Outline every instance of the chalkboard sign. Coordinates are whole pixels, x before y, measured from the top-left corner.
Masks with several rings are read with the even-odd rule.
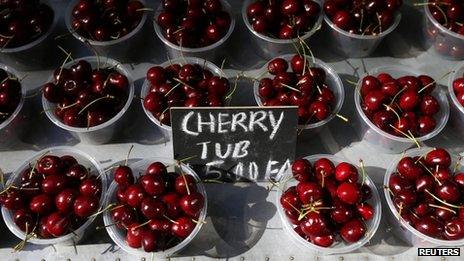
[[[178,160],[189,159],[186,163],[192,166],[198,171],[210,178],[218,178],[258,180],[280,177],[290,166],[295,156],[297,128],[297,107],[230,107],[226,108],[171,108],[171,123],[173,135],[174,158]]]

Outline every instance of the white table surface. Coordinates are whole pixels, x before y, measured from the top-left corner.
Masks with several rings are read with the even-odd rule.
[[[463,260],[459,258],[417,258],[417,248],[409,246],[394,235],[384,218],[379,229],[370,243],[354,253],[337,256],[319,256],[311,252],[298,249],[284,232],[275,205],[275,191],[266,191],[267,182],[249,183],[242,182],[233,184],[207,184],[209,210],[207,223],[189,246],[172,259],[179,260],[203,260],[207,259],[252,260]],[[172,157],[172,142],[166,142],[160,131],[150,123],[142,111],[139,100],[132,104],[134,123],[129,126],[109,144],[96,146],[82,144],[54,126],[44,115],[40,115],[41,108],[38,97],[28,99],[37,112],[26,140],[10,150],[0,152],[0,166],[5,173],[10,173],[27,158],[37,151],[51,146],[62,145],[73,146],[94,156],[106,168],[124,159],[130,146],[134,145],[131,158],[156,157]],[[421,70],[437,79],[456,66],[457,62],[444,60],[423,49],[420,39],[421,13],[409,3],[404,7],[403,20],[399,27],[379,48],[372,57],[363,59],[367,69],[390,64],[400,64]],[[360,158],[365,162],[369,175],[380,185],[389,162],[399,156],[378,153],[357,137],[355,121],[346,123],[334,118],[328,125],[328,129],[318,136],[301,135],[298,139],[297,157],[323,153],[334,154],[356,163]],[[95,225],[89,229],[88,236],[76,247],[41,247],[28,244],[24,251],[13,253],[11,247],[20,241],[0,221],[0,260],[138,260],[142,258],[128,255],[114,245],[105,230],[95,231]],[[312,39],[311,46],[316,56],[335,68],[344,81],[346,93],[345,102],[341,114],[354,119],[353,86],[345,80],[357,81],[358,74],[363,74],[362,59],[346,59],[338,56],[326,47],[326,33],[318,32]],[[265,59],[258,57],[252,48],[242,49],[248,40],[248,33],[244,31],[242,22],[238,19],[237,28],[231,39],[236,44],[227,52],[226,73],[231,76],[239,72],[255,69],[265,63]],[[161,43],[152,39],[139,61],[129,65],[136,80],[136,90],[140,90],[146,70],[152,65],[163,62],[166,56]],[[463,130],[458,131],[448,125],[441,134],[426,143],[430,147],[442,146],[456,153],[461,153],[464,147]],[[48,79],[51,70],[26,72],[25,84],[32,94]],[[254,105],[250,82],[240,81],[236,102],[245,105]],[[235,11],[239,12],[242,1],[232,1]],[[74,56],[90,54],[87,50],[78,49]],[[448,78],[439,81],[446,87]],[[70,40],[66,43],[72,47],[76,42]],[[64,1],[56,1],[61,7]],[[100,216],[96,223],[102,224]],[[148,254],[145,260],[151,260]]]

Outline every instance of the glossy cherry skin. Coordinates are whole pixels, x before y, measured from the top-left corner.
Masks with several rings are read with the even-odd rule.
[[[364,204],[358,204],[356,207],[357,211],[361,217],[364,221],[367,221],[373,218],[375,212],[373,207],[367,203],[362,203]]]
[[[152,252],[156,250],[156,246],[158,241],[157,238],[157,237],[153,231],[145,229],[142,234],[142,238],[141,243],[143,248],[145,252]]]
[[[457,184],[451,181],[446,181],[442,183],[442,185],[437,187],[435,192],[438,197],[443,200],[452,203],[456,202],[460,200],[461,200],[461,193],[459,188]]]
[[[38,172],[44,175],[58,175],[61,170],[61,160],[59,157],[48,155],[49,156],[45,156],[38,160],[37,164],[37,168]]]
[[[55,237],[59,237],[65,235],[68,231],[69,230],[71,221],[70,221],[69,217],[63,214],[57,212],[48,216],[46,220],[46,226],[48,233]]]
[[[4,207],[10,210],[15,210],[23,208],[23,207],[25,203],[25,199],[21,192],[17,190],[13,189],[10,189],[4,193],[0,195],[0,204]]]
[[[159,162],[155,162],[155,163],[150,164],[146,171],[146,174],[151,175],[163,175],[167,174],[167,170],[163,163]]]
[[[177,177],[175,181],[175,188],[176,192],[180,195],[185,195],[189,193],[190,192],[191,193],[196,191],[196,182],[193,176],[184,174]]]
[[[166,207],[164,203],[160,200],[149,197],[145,197],[142,202],[140,207],[141,211],[146,218],[149,219],[154,219],[163,217],[164,214],[165,216],[166,211]]]
[[[352,219],[353,215],[353,211],[348,206],[344,205],[339,205],[330,211],[330,216],[334,222],[335,221],[337,223],[342,224],[347,222]]]
[[[307,204],[314,203],[322,198],[323,191],[320,185],[314,182],[301,182],[296,186],[296,190],[300,200],[303,204]]]
[[[366,232],[366,228],[364,223],[358,219],[354,219],[344,224],[340,230],[340,235],[344,241],[351,243],[353,243],[358,241],[364,236]]]
[[[111,211],[111,216],[116,225],[119,229],[125,229],[137,220],[137,216],[133,209],[126,205],[116,205]]]
[[[398,173],[405,178],[411,180],[415,180],[424,174],[424,170],[422,168],[419,164],[416,164],[415,160],[410,157],[403,157],[399,162],[397,166]]]
[[[353,183],[357,182],[358,178],[358,172],[356,168],[356,167],[351,164],[345,162],[341,162],[343,163],[338,164],[335,169],[335,177],[338,182],[343,182],[347,181],[351,183]]]
[[[319,213],[313,212],[309,212],[301,223],[300,226],[301,230],[308,236],[320,236],[326,234],[328,229],[326,221],[323,218]]]
[[[459,240],[464,238],[464,220],[460,219],[455,219],[445,223],[444,230],[445,237],[449,240]]]
[[[47,194],[56,194],[63,190],[67,185],[67,180],[65,176],[61,175],[48,175],[50,176],[46,176],[42,182],[41,187],[42,191]]]
[[[45,214],[52,210],[53,206],[53,202],[49,195],[45,194],[41,194],[32,198],[29,204],[29,209],[33,212],[37,214]]]
[[[413,183],[412,183],[407,179],[403,178],[402,176],[395,173],[391,175],[389,180],[389,184],[388,186],[391,191],[395,194],[399,192],[404,190],[408,190],[412,188],[413,187]]]
[[[180,199],[179,203],[182,210],[188,215],[192,217],[197,217],[202,210],[204,206],[204,199],[203,195],[197,192],[194,192],[189,195],[185,195],[181,198]]]
[[[424,218],[418,220],[414,225],[415,229],[419,231],[419,232],[431,237],[441,237],[442,234],[444,230],[444,227],[442,223],[433,218],[429,217],[422,217]]]
[[[134,182],[134,178],[133,173],[131,168],[127,166],[120,166],[116,168],[114,174],[114,179],[117,184],[118,182],[118,185],[125,186],[132,185]]]
[[[85,179],[89,174],[89,173],[86,167],[82,165],[77,163],[77,160],[76,163],[68,167],[66,173],[65,171],[65,176],[67,176],[69,178],[79,180],[81,181]],[[71,164],[69,163],[63,163],[66,164]]]
[[[297,187],[293,186],[289,188],[281,195],[280,202],[283,208],[287,210],[300,209],[301,205],[301,202],[297,193],[296,188]]]
[[[439,167],[444,168],[448,168],[451,164],[451,156],[446,150],[439,148],[433,150],[426,154],[425,159],[426,164],[431,167],[434,167],[438,165]]]
[[[23,231],[29,230],[28,231],[28,232],[32,231],[33,225],[35,221],[34,217],[32,212],[26,209],[19,209],[14,212],[13,217],[13,222]]]
[[[145,175],[140,178],[139,182],[140,184],[143,188],[146,193],[152,196],[154,196],[161,195],[165,190],[165,184],[163,179],[161,175]]]
[[[128,245],[133,248],[140,248],[142,245],[142,237],[144,233],[145,229],[144,227],[140,227],[140,224],[138,223],[133,223],[128,227],[126,236],[126,240],[125,240]]]
[[[308,181],[310,178],[312,170],[311,165],[311,164],[308,160],[304,159],[298,159],[293,162],[292,167],[292,173],[296,180],[301,181]]]
[[[80,194],[91,197],[96,197],[100,196],[102,189],[102,182],[94,177],[90,177],[82,181],[79,187]]]
[[[55,198],[55,206],[59,212],[64,213],[66,213],[73,209],[74,200],[78,195],[78,191],[75,190],[70,188],[67,188],[58,193]]]
[[[138,208],[142,202],[142,201],[145,196],[145,195],[144,191],[142,187],[138,185],[130,185],[126,190],[126,201],[129,206],[136,208]]]
[[[176,236],[182,239],[187,237],[187,236],[191,234],[195,227],[195,223],[188,217],[180,217],[175,221],[171,228],[171,233]]]
[[[358,202],[360,200],[361,196],[360,191],[358,186],[352,183],[344,182],[339,185],[337,189],[337,197],[344,202],[348,204],[354,204]]]
[[[93,214],[98,210],[99,206],[99,201],[97,197],[80,195],[75,199],[73,206],[74,210],[74,213],[79,217],[84,218],[88,217]]]

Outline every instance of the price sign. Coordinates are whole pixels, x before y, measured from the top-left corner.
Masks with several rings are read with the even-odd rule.
[[[228,107],[226,108],[171,108],[171,123],[173,135],[174,158],[179,160],[188,158],[187,163],[194,167],[198,171],[199,166],[203,169],[201,173],[220,178],[226,176],[233,179],[238,177],[254,180],[263,180],[273,177],[279,177],[290,167],[295,155],[297,128],[297,107]]]

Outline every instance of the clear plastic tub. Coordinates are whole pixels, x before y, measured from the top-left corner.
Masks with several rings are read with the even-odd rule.
[[[396,29],[399,24],[401,20],[401,13],[396,11],[395,15],[395,19],[393,23],[389,28],[378,35],[366,35],[352,34],[346,31],[339,28],[331,21],[327,15],[324,15],[324,19],[328,26],[330,27],[329,31],[330,37],[333,39],[329,42],[333,43],[338,52],[343,53],[346,57],[355,58],[359,58],[366,57],[371,55],[386,36]]]
[[[282,190],[278,189],[276,195],[276,201],[277,209],[285,231],[290,235],[294,243],[303,250],[308,250],[316,252],[321,255],[340,254],[346,253],[354,251],[369,242],[376,232],[380,224],[382,208],[379,194],[374,183],[370,177],[366,176],[365,184],[369,186],[372,191],[372,197],[367,201],[374,209],[375,213],[373,218],[366,223],[367,230],[365,235],[362,239],[355,243],[349,244],[345,243],[340,237],[336,236],[336,241],[332,246],[327,248],[318,246],[309,242],[300,236],[294,231],[293,226],[288,219],[282,206],[280,200],[283,192],[290,187],[297,185],[297,181],[293,178],[282,186],[281,185]],[[336,165],[342,162],[348,162],[347,160],[328,154],[319,154],[310,156],[304,158],[308,160],[312,163],[321,158],[326,158],[333,162]],[[286,180],[292,176],[291,170],[280,180]],[[359,175],[361,175],[361,171],[359,171]]]
[[[47,0],[41,1],[51,7],[54,13],[53,21],[48,31],[37,39],[30,43],[25,45],[13,48],[0,48],[0,59],[2,63],[8,64],[19,70],[24,71],[42,69],[55,65],[59,60],[59,52],[56,46],[56,43],[54,39],[53,33],[57,25],[59,18],[59,10],[57,10],[52,0]]]
[[[424,72],[417,71],[405,66],[399,65],[393,65],[391,66],[379,67],[374,69],[367,74],[361,77],[354,93],[354,100],[357,113],[356,113],[359,123],[358,129],[359,135],[363,139],[376,149],[384,153],[393,154],[402,152],[414,145],[414,142],[405,137],[401,137],[390,134],[382,130],[373,124],[367,117],[362,110],[361,105],[360,89],[362,80],[365,76],[370,75],[376,76],[381,73],[387,73],[396,79],[400,77],[408,75],[417,76],[425,74]],[[434,116],[437,124],[435,129],[430,133],[415,139],[419,142],[423,142],[434,137],[442,131],[448,122],[450,111],[449,104],[445,93],[441,88],[437,87],[432,94],[438,101],[440,105],[440,111]]]
[[[228,2],[224,0],[220,0],[223,6],[223,10],[229,13],[231,19],[229,29],[225,35],[218,41],[213,44],[204,47],[196,48],[192,48],[182,47],[167,40],[162,31],[161,27],[157,23],[157,18],[162,9],[162,4],[161,2],[156,12],[155,19],[153,19],[153,24],[155,32],[158,37],[163,43],[170,58],[177,58],[183,56],[190,56],[202,58],[206,60],[213,61],[217,61],[218,55],[226,51],[225,44],[230,37],[234,30],[236,21],[231,6]]]
[[[30,167],[30,163],[35,161],[46,155],[52,155],[59,156],[70,155],[76,158],[79,163],[90,169],[90,171],[95,177],[100,175],[102,186],[102,191],[99,203],[100,207],[103,206],[107,188],[107,178],[98,162],[94,158],[83,152],[72,147],[54,147],[46,149],[36,153],[36,154],[22,163],[12,174],[6,183],[6,187],[11,184],[17,184],[20,180],[22,171]],[[48,239],[32,238],[26,242],[39,245],[76,245],[84,236],[86,231],[94,220],[96,217],[90,217],[82,226],[70,233],[61,237]],[[26,236],[26,234],[16,226],[13,220],[13,212],[3,207],[1,208],[2,215],[5,222],[10,231],[22,241]]]
[[[453,60],[460,60],[464,59],[464,36],[447,29],[433,18],[427,5],[424,5],[424,19],[423,32],[424,36],[425,44],[427,48],[431,48],[432,52],[441,57],[446,59]]]
[[[284,54],[296,52],[295,48],[297,41],[294,39],[280,39],[274,38],[258,33],[253,30],[252,26],[249,21],[247,14],[247,8],[251,2],[255,2],[257,0],[245,0],[241,12],[243,21],[251,35],[256,46],[260,48],[261,54],[263,57],[270,59]],[[300,37],[303,41],[307,42],[311,36],[312,36],[320,29],[322,25],[323,15],[323,8],[321,0],[313,0],[319,3],[321,10],[320,14],[314,26],[305,34]]]
[[[190,235],[177,245],[169,249],[162,251],[149,253],[144,251],[143,248],[136,249],[127,245],[125,241],[125,231],[112,225],[114,223],[111,217],[110,211],[104,211],[103,218],[106,229],[112,240],[122,249],[129,254],[137,256],[146,256],[151,258],[154,260],[167,258],[183,249],[193,240],[200,230],[206,218],[207,212],[207,194],[202,182],[198,175],[188,166],[182,163],[179,166],[177,161],[165,158],[147,158],[128,165],[133,171],[136,180],[143,172],[144,174],[146,169],[152,162],[160,162],[168,166],[168,171],[172,171],[175,169],[181,169],[184,174],[193,176],[197,184],[196,184],[198,192],[202,194],[205,200],[204,207],[199,216],[196,226]],[[108,190],[108,194],[105,201],[105,206],[117,201],[116,197],[117,183],[113,181]]]
[[[68,30],[73,36],[75,38],[82,42],[84,45],[90,44],[95,51],[101,56],[105,56],[113,58],[122,62],[130,62],[131,60],[137,52],[133,51],[142,48],[143,50],[144,38],[143,29],[147,19],[148,15],[145,11],[140,22],[131,32],[124,36],[114,40],[106,41],[97,41],[83,37],[73,30],[71,23],[72,19],[72,8],[81,0],[71,0],[66,10],[65,16],[65,20],[66,26]],[[141,2],[145,5],[145,0],[138,0]]]
[[[319,59],[315,58],[315,66],[323,68],[326,72],[327,78],[326,82],[335,95],[336,103],[330,116],[324,120],[315,123],[304,125],[299,125],[299,128],[305,130],[315,133],[323,129],[322,127],[332,120],[341,109],[343,105],[345,96],[344,86],[342,81],[338,75],[335,69],[330,66]],[[262,68],[256,71],[256,75],[261,76],[261,78],[254,81],[253,90],[254,96],[256,103],[260,106],[264,106],[259,95],[259,80],[270,75],[266,74],[268,62]],[[292,57],[296,54],[287,54],[278,57],[285,59],[288,62],[290,62]],[[307,57],[307,61],[310,62],[312,61],[310,57]],[[291,69],[289,65],[289,72]]]
[[[19,103],[17,107],[7,120],[0,124],[0,149],[7,149],[18,143],[22,137],[24,133],[25,129],[24,127],[27,122],[28,118],[28,111],[25,105],[27,90],[26,86],[24,86],[24,83],[21,83],[21,98]],[[20,79],[21,75],[14,69],[6,65],[0,63],[0,68],[6,71],[10,76],[14,76]]]
[[[195,64],[204,65],[208,69],[215,75],[219,75],[223,76],[224,75],[220,68],[213,63],[201,58],[191,57],[182,57],[167,61],[159,65],[164,68],[171,64],[178,64],[183,65],[188,63],[191,64]],[[162,131],[165,136],[170,137],[172,136],[172,130],[171,126],[161,123],[152,113],[145,109],[143,102],[144,102],[142,98],[141,103],[142,107],[145,113],[151,121],[157,125]],[[141,93],[140,97],[145,98],[150,89],[150,84],[146,78],[142,86]]]
[[[126,76],[129,81],[129,90],[126,103],[122,110],[116,115],[105,123],[89,128],[83,128],[73,127],[66,125],[58,119],[54,113],[54,109],[56,108],[56,104],[51,103],[46,100],[44,96],[42,96],[42,104],[46,115],[55,125],[71,133],[74,137],[79,138],[81,142],[91,144],[104,144],[111,140],[116,131],[120,128],[117,127],[123,126],[128,114],[127,112],[129,109],[134,96],[134,80],[129,70],[119,62],[110,58],[90,56],[86,57],[78,58],[73,61],[66,63],[64,67],[68,68],[79,60],[85,60],[91,64],[92,68],[96,68],[97,64],[100,64],[100,67],[106,66],[113,67],[120,73]],[[53,74],[48,81],[53,82]]]
[[[464,245],[464,239],[458,240],[442,240],[430,237],[419,232],[405,221],[402,219],[398,219],[398,213],[391,198],[391,196],[388,190],[384,188],[384,195],[389,209],[387,217],[389,224],[393,226],[393,231],[401,238],[405,240],[415,247],[437,247],[441,246],[446,247],[456,247]],[[390,177],[396,170],[398,162],[404,157],[413,157],[423,155],[434,149],[425,147],[420,149],[412,149],[407,151],[392,162],[386,171],[384,178],[384,187],[388,187]],[[458,156],[452,154],[452,167],[458,160]],[[460,159],[460,171],[464,171],[464,159]]]
[[[450,106],[451,108],[451,112],[450,117],[451,123],[455,126],[457,130],[464,130],[464,108],[458,101],[455,93],[453,89],[453,83],[457,78],[461,78],[464,77],[464,64],[462,63],[455,67],[454,72],[450,77],[449,79],[448,90],[448,97],[451,104]]]

